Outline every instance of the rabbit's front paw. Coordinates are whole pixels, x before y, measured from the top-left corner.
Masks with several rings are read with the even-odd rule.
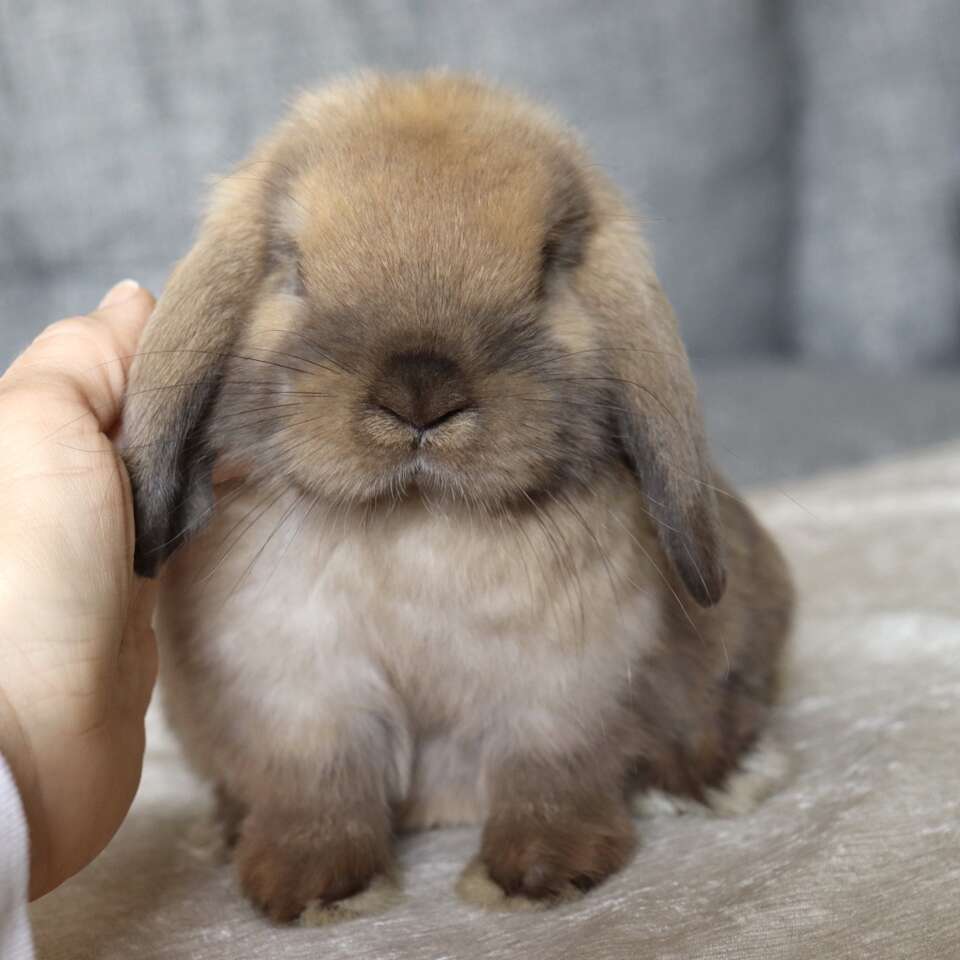
[[[389,870],[391,858],[388,831],[381,825],[345,816],[341,821],[328,820],[319,823],[307,818],[286,815],[258,816],[255,811],[243,824],[235,852],[235,862],[241,886],[248,899],[276,922],[290,922],[300,917],[309,906],[313,923],[329,922],[333,918],[355,916],[358,912],[333,907],[366,891],[375,879],[385,877]],[[367,912],[374,912],[373,903]]]
[[[591,888],[624,866],[629,859],[635,844],[633,825],[625,805],[602,800],[595,803],[569,808],[535,804],[512,810],[501,811],[487,823],[481,848],[480,859],[490,878],[508,898],[519,897],[537,901],[566,901]]]

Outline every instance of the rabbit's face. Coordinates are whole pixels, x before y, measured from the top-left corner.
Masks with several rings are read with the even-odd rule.
[[[672,313],[623,204],[568,132],[532,105],[472,80],[431,73],[420,77],[370,78],[304,97],[284,124],[218,189],[197,243],[165,289],[133,368],[125,418],[125,459],[133,482],[137,529],[136,570],[147,575],[213,513],[212,468],[218,454],[249,462],[258,482],[297,487],[307,496],[357,504],[412,495],[489,507],[512,502],[522,506],[608,469],[614,459],[629,466],[645,493],[665,551],[693,597],[714,604],[725,588],[720,533],[695,390]]]
[[[589,212],[585,194],[576,194],[577,208],[563,207],[542,158],[529,156],[524,178],[486,159],[482,170],[473,170],[466,156],[436,163],[426,186],[421,182],[428,159],[414,146],[391,160],[391,196],[361,182],[381,172],[351,171],[350,182],[336,185],[338,211],[329,210],[330,173],[311,171],[286,187],[284,228],[290,231],[275,271],[229,359],[208,435],[227,452],[279,473],[310,494],[352,502],[411,494],[485,504],[526,497],[587,477],[614,448],[604,358],[599,335],[570,286],[570,269],[589,240]],[[559,211],[564,218],[562,244],[551,245]]]

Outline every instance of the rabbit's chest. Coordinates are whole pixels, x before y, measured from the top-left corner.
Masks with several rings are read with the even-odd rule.
[[[458,728],[466,731],[489,724],[492,710],[537,709],[572,698],[585,708],[609,697],[656,635],[656,609],[653,594],[635,588],[635,559],[626,539],[596,524],[585,532],[579,523],[565,534],[535,521],[528,530],[492,521],[485,525],[421,510],[403,510],[365,525],[282,502],[273,506],[231,550],[215,549],[250,507],[239,502],[173,564],[178,598],[173,617],[190,621],[180,635],[194,635],[193,648],[203,650],[203,669],[221,674],[221,687],[235,692],[251,709],[302,722],[322,703],[361,703],[383,713],[402,713],[421,731]]]

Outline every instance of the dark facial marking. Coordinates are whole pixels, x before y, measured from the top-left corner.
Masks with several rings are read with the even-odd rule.
[[[384,364],[381,376],[374,384],[371,391],[371,401],[397,419],[419,430],[425,430],[438,425],[465,409],[470,403],[465,379],[458,364],[448,357],[425,349],[393,353]]]

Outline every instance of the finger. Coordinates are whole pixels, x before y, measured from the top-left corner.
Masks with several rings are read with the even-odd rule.
[[[215,487],[224,486],[240,479],[247,479],[252,469],[249,464],[236,459],[221,458],[216,463],[213,473],[213,480]]]
[[[135,631],[148,630],[151,626],[159,588],[158,581],[135,577],[132,584],[129,607],[127,617],[127,629]]]
[[[147,708],[156,679],[158,666],[158,659],[155,634],[151,626],[158,589],[157,582],[136,578],[133,584],[127,622],[119,660],[119,675],[122,686],[126,692],[129,706],[140,716]]]
[[[137,344],[155,303],[151,294],[131,281],[122,281],[107,294],[96,311],[89,315],[73,317],[55,323],[43,331],[3,377],[4,381],[57,394],[94,413],[103,431],[109,430],[119,416],[128,373]]]
[[[130,636],[126,644],[122,656],[126,661],[122,669],[121,675],[126,688],[126,703],[136,716],[141,717],[145,714],[149,706],[158,675],[159,659],[155,632],[151,627]]]
[[[127,377],[135,355],[137,346],[156,303],[155,297],[135,281],[129,279],[121,281],[108,291],[91,316],[93,319],[106,321],[114,334],[114,345],[118,351],[118,357],[123,374],[123,386],[125,391]]]

